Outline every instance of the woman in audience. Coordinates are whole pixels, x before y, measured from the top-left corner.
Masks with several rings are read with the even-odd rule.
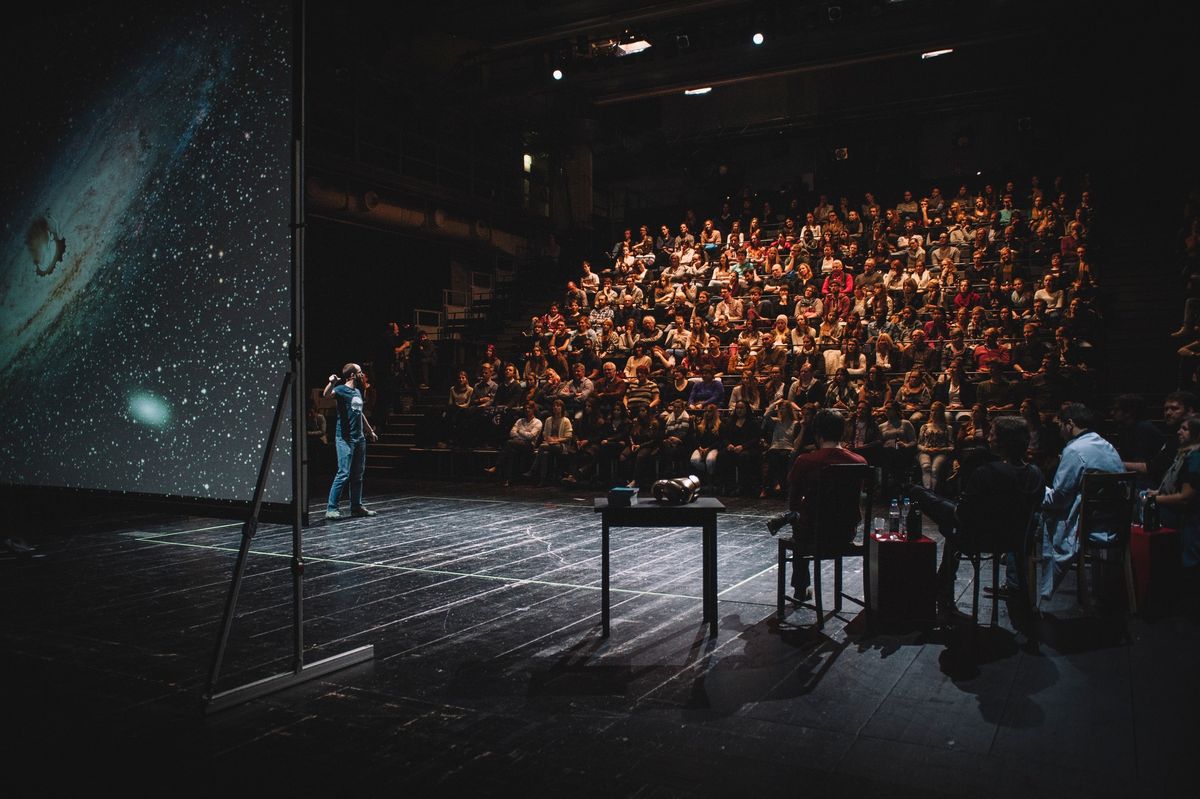
[[[762,487],[759,497],[765,498],[769,489],[776,495],[782,494],[782,485],[786,482],[787,474],[799,427],[798,417],[799,409],[794,403],[787,399],[780,399],[771,403],[764,414],[763,433],[767,445],[762,466]]]
[[[630,424],[627,411],[621,403],[615,403],[607,419],[605,419],[596,438],[599,445],[598,457],[600,472],[608,471],[610,485],[625,481],[621,471],[624,462],[620,457],[629,446]]]
[[[645,368],[648,372],[654,368],[653,360],[646,350],[644,343],[640,341],[635,341],[632,346],[632,352],[627,359],[623,369],[623,372],[627,380],[632,379],[637,377],[638,368]]]
[[[730,419],[721,426],[722,440],[720,462],[725,470],[727,487],[732,484],[735,470],[738,478],[737,488],[729,493],[751,496],[753,482],[759,475],[759,465],[761,428],[752,415],[748,404],[743,401],[735,405]]]
[[[540,343],[534,343],[531,351],[525,363],[523,371],[523,380],[529,385],[534,385],[544,376],[546,369],[550,366]]]
[[[753,412],[762,408],[763,404],[762,390],[755,372],[751,369],[742,369],[741,374],[741,379],[738,385],[734,387],[730,393],[728,407],[733,410],[739,402],[745,402]]]
[[[825,407],[847,409],[853,406],[857,401],[858,390],[850,383],[848,370],[843,367],[836,370],[833,378],[827,386],[825,400]]]
[[[634,488],[647,485],[653,481],[654,464],[657,459],[661,445],[662,429],[660,421],[647,405],[640,405],[629,430],[629,443],[620,456],[624,473],[632,476],[627,486]]]
[[[956,437],[956,447],[958,459],[960,464],[974,455],[987,450],[991,426],[987,407],[980,403],[972,405],[969,418],[959,426]]]
[[[565,483],[574,483],[580,481],[590,482],[601,451],[601,438],[605,432],[606,420],[595,397],[589,396],[585,401],[581,416],[574,425],[576,455],[574,468],[563,477]]]
[[[877,365],[873,365],[869,369],[858,395],[859,401],[866,401],[873,407],[882,407],[890,397],[891,387],[884,369]]]
[[[923,486],[927,489],[933,491],[937,489],[954,448],[953,441],[946,417],[945,406],[938,401],[931,405],[929,419],[920,429],[917,439],[918,462],[921,468]]]
[[[675,292],[675,288],[671,281],[670,275],[664,271],[655,284],[653,296],[653,303],[656,308],[665,308],[674,302]]]
[[[903,409],[908,414],[914,414],[929,406],[931,402],[931,391],[924,374],[919,369],[912,369],[906,373],[904,381],[894,394],[893,398]]]
[[[718,462],[721,442],[721,421],[717,405],[713,403],[707,403],[704,407],[703,414],[696,424],[695,435],[696,447],[691,454],[690,461],[693,473],[700,477],[704,484],[710,485],[717,475]]]

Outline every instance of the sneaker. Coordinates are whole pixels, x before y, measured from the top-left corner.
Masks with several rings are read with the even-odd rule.
[[[1008,584],[1004,584],[998,587],[988,586],[983,586],[983,590],[984,594],[990,597],[1004,599],[1014,598],[1018,595],[1015,587]]]
[[[795,514],[792,510],[772,518],[767,521],[766,526],[771,536],[776,536],[781,529],[785,526],[791,524],[795,517]]]
[[[373,517],[378,515],[376,511],[363,507],[353,508],[350,514],[354,517]]]
[[[325,519],[330,520],[335,520],[339,519],[344,518],[342,513],[336,509],[331,510],[327,510],[325,514]]]

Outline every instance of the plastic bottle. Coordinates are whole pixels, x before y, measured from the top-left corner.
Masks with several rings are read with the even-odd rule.
[[[911,503],[909,498],[905,496],[902,504],[900,520],[900,534],[902,539],[907,540],[909,535],[909,531],[908,526]]]
[[[1147,532],[1155,532],[1160,529],[1159,512],[1156,498],[1152,496],[1147,498],[1143,513],[1143,529]]]
[[[899,501],[897,499],[893,499],[890,504],[889,511],[889,533],[898,535],[900,531],[900,521],[901,517]]]
[[[913,501],[905,514],[906,520],[907,540],[912,541],[919,540],[922,536],[922,519],[919,504]],[[906,507],[909,505],[906,500]]]

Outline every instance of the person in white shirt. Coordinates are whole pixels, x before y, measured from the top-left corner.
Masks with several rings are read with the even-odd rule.
[[[524,407],[524,415],[515,422],[510,430],[509,437],[499,454],[497,465],[484,470],[489,473],[502,475],[505,487],[510,485],[515,464],[533,456],[535,444],[542,433],[543,423],[536,415],[537,407],[536,402],[528,401]]]

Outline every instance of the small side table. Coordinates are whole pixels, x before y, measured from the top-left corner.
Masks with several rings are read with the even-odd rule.
[[[1130,551],[1139,613],[1151,615],[1169,610],[1177,599],[1181,576],[1181,556],[1179,530],[1165,527],[1153,532],[1147,532],[1140,524],[1133,524],[1131,528]]]
[[[922,536],[914,540],[892,540],[875,536],[870,552],[871,608],[880,623],[907,621],[928,621],[936,618],[935,598],[936,594],[937,544],[932,539]]]

